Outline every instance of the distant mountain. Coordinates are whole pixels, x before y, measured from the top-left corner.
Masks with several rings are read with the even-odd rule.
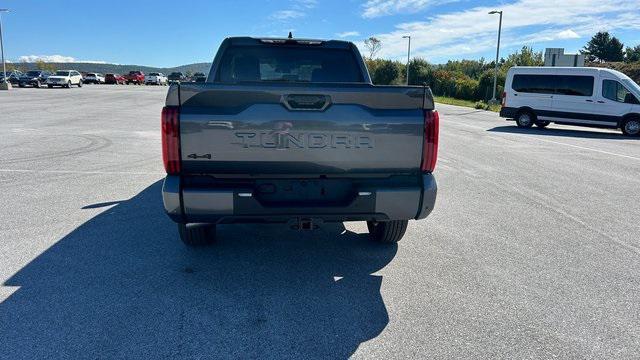
[[[52,67],[59,70],[66,69],[71,69],[83,72],[96,72],[104,74],[109,73],[125,74],[130,71],[139,70],[145,73],[154,72],[160,72],[167,74],[174,72],[192,73],[199,72],[207,74],[211,66],[211,63],[196,63],[167,68],[163,67],[156,67],[136,65],[128,65],[96,63],[70,62],[68,63],[43,63],[48,67]],[[24,63],[13,63],[14,66],[23,71],[34,70],[38,68],[38,66],[43,64],[23,62]]]

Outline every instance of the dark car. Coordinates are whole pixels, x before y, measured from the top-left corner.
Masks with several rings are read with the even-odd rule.
[[[23,74],[22,72],[18,70],[14,70],[10,71],[7,71],[6,74],[6,81],[12,84],[13,85],[18,85],[19,83],[20,77],[24,75]],[[0,82],[3,82],[5,77],[5,74],[4,74],[0,72]]]
[[[178,233],[185,244],[192,246],[209,244],[214,241],[217,224],[279,222],[298,230],[314,230],[325,222],[365,221],[371,239],[383,243],[397,243],[403,236],[411,219],[425,219],[434,208],[437,192],[434,171],[437,159],[439,116],[435,109],[431,90],[425,86],[374,86],[356,44],[341,41],[242,38],[224,39],[205,83],[189,82],[173,84],[169,89],[162,113],[162,155],[167,174],[162,190],[164,207],[169,217],[178,223]],[[225,228],[224,234],[233,233]]]
[[[126,83],[126,81],[125,77],[119,74],[106,74],[105,77],[105,84],[112,84],[117,85]]]
[[[186,76],[181,72],[172,72],[172,73],[168,75],[168,78],[169,82],[179,82],[186,81]]]
[[[206,76],[205,74],[200,72],[196,72],[193,76],[192,78],[194,82],[199,82],[197,83],[206,82]]]
[[[43,84],[46,83],[47,78],[51,75],[51,72],[42,70],[33,70],[25,73],[19,78],[19,87],[32,86],[38,88]]]

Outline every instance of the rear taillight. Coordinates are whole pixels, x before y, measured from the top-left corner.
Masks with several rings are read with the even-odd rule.
[[[501,102],[501,107],[503,107],[503,109],[506,105],[506,99],[507,93],[505,92],[503,92]]]
[[[439,115],[437,111],[425,111],[424,120],[424,135],[422,160],[421,169],[422,172],[433,172],[435,168],[437,159],[439,132]]]
[[[162,109],[161,121],[162,133],[162,153],[164,166],[167,174],[179,174],[181,166],[180,157],[180,145],[179,141],[180,137],[179,124],[179,108],[174,106],[167,106]]]

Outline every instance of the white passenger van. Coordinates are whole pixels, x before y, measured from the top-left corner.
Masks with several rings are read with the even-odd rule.
[[[625,135],[640,136],[640,86],[627,76],[617,71],[603,68],[579,67],[512,67],[507,74],[500,116],[515,121],[520,128],[529,128],[533,125],[544,128],[551,123],[596,127],[619,128]]]

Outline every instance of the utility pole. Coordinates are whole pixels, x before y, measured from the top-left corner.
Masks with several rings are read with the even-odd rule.
[[[493,88],[493,93],[492,98],[489,103],[497,103],[496,93],[497,89],[498,64],[499,58],[500,43],[501,33],[502,20],[503,12],[501,11],[492,11],[487,14],[499,14],[499,24],[498,33],[497,46],[495,64],[495,68]]]
[[[11,89],[11,86],[9,82],[7,82],[6,62],[5,61],[3,43],[2,24],[2,20],[1,16],[3,12],[7,12],[10,10],[6,9],[0,9],[0,51],[2,59],[3,73],[3,80],[0,84],[0,90],[6,90]]]
[[[409,68],[410,60],[411,42],[411,36],[407,35],[402,37],[408,39],[408,51],[407,56],[406,75],[406,85],[409,85]]]

